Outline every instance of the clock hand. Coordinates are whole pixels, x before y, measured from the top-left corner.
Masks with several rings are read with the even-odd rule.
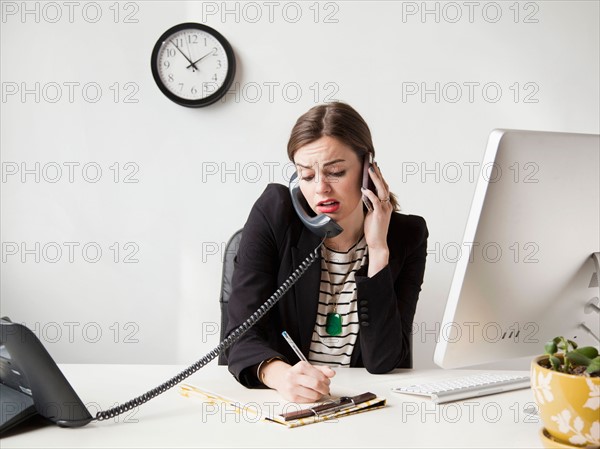
[[[171,42],[177,49],[186,59],[190,64],[187,68],[191,67],[193,66],[195,70],[198,70],[194,63],[190,60],[176,44],[175,44],[172,40],[168,42]]]
[[[203,59],[213,53],[212,49],[210,52],[198,59],[186,67],[186,68],[190,68],[193,64],[194,65]]]
[[[189,40],[185,39],[186,46],[188,53],[190,56],[191,59],[192,54],[190,50],[188,41]],[[196,66],[195,67],[195,63],[191,63],[190,65],[185,68],[189,69],[192,65],[193,67],[193,72],[197,71],[198,70]],[[191,62],[189,59],[187,60],[190,62]]]

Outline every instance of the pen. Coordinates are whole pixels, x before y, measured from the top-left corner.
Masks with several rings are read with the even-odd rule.
[[[295,343],[291,338],[286,331],[282,331],[282,335],[293,350],[302,362],[303,361],[308,362],[307,358],[304,355],[300,350]]]

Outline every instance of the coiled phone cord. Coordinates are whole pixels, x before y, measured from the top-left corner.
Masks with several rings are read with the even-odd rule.
[[[115,417],[145,403],[168,390],[199,370],[219,355],[234,343],[262,318],[266,315],[266,314],[298,280],[305,272],[319,257],[319,251],[325,240],[325,236],[320,243],[315,249],[283,283],[269,299],[265,302],[243,323],[233,331],[211,351],[195,363],[157,387],[121,405],[102,411],[98,411],[94,420],[101,421]]]

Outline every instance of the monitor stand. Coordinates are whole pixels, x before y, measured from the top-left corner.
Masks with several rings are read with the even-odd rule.
[[[588,288],[596,288],[600,286],[600,252],[594,252],[590,257],[594,260],[595,270],[590,280]],[[591,313],[595,313],[600,314],[600,298],[596,296],[588,301],[589,302],[585,305],[584,312],[587,314]],[[582,329],[598,342],[600,343],[600,337],[594,333],[594,331],[588,327],[585,323],[582,323],[578,326]]]

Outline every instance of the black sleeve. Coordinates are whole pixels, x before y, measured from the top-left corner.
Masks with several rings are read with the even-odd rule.
[[[389,264],[372,277],[367,277],[367,267],[360,268],[355,277],[356,281],[360,330],[360,340],[362,359],[365,367],[370,373],[379,374],[389,372],[402,364],[410,354],[410,336],[417,302],[423,280],[427,251],[428,230],[424,218],[409,215],[410,219],[408,228],[402,231],[408,236],[403,242],[405,256],[399,274],[395,280],[391,269],[398,260],[390,260]]]
[[[277,287],[278,256],[276,237],[261,208],[261,198],[253,206],[243,230],[239,248],[234,261],[234,271],[232,279],[232,291],[229,301],[227,334],[244,322],[271,296]],[[274,357],[286,359],[269,345],[268,331],[269,327],[270,312],[243,335],[230,349],[228,353],[229,370],[243,386],[252,388],[262,386],[256,376],[256,367],[261,361]]]

